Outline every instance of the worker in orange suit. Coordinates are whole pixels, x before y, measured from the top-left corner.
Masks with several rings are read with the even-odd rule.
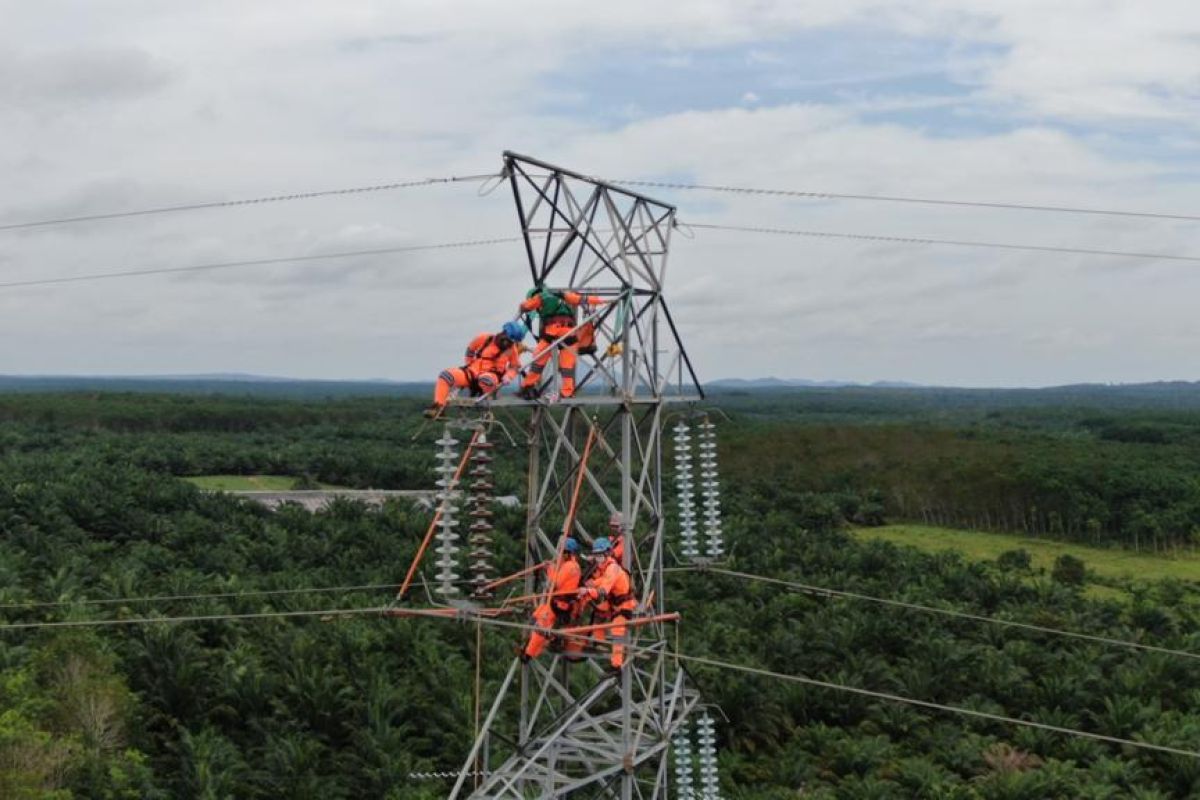
[[[514,379],[519,372],[521,343],[527,332],[526,326],[517,320],[504,323],[501,331],[494,334],[480,333],[467,346],[464,366],[442,370],[435,384],[434,401],[424,412],[425,416],[431,418],[438,416],[446,404],[453,389],[469,389],[473,397],[493,393],[502,385]]]
[[[613,512],[608,520],[609,534],[613,557],[619,564],[624,565],[624,554],[626,538],[624,519],[623,515],[619,512]]]
[[[567,538],[563,544],[561,556],[558,561],[546,564],[545,572],[549,596],[548,602],[540,604],[533,613],[533,621],[539,630],[533,631],[521,655],[522,661],[526,662],[540,655],[550,641],[552,636],[549,632],[553,627],[566,627],[575,618],[576,598],[581,578],[581,569],[578,561],[579,543],[573,538]]]
[[[612,543],[607,537],[600,537],[593,542],[592,556],[598,563],[591,576],[579,590],[578,595],[581,605],[592,604],[594,609],[593,622],[600,625],[613,623],[612,628],[601,628],[594,631],[593,637],[602,643],[610,634],[613,640],[613,646],[610,662],[613,671],[618,672],[624,665],[625,646],[622,641],[627,631],[625,621],[631,618],[637,606],[630,575],[613,554]]]
[[[579,306],[593,307],[609,302],[600,297],[569,291],[555,291],[539,285],[531,289],[519,307],[518,315],[534,314],[540,321],[537,347],[519,392],[524,399],[535,399],[538,393],[538,386],[551,355],[549,349],[552,343],[572,332],[577,327],[576,312]],[[579,352],[595,352],[594,327],[586,323],[558,346],[558,365],[562,383],[561,397],[571,398],[575,391],[575,370]]]

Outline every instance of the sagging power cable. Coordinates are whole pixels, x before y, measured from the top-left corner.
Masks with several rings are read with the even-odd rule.
[[[627,644],[627,652],[672,658],[684,662],[796,683],[949,713],[973,717],[1016,726],[1033,728],[1064,735],[1091,739],[1118,745],[1200,759],[1200,751],[1183,749],[1154,743],[1112,736],[1025,719],[940,703],[792,674],[707,657],[690,655],[682,652]],[[529,631],[537,630],[537,626],[492,618],[482,618],[475,620],[484,625]],[[431,614],[417,614],[417,616],[435,616]],[[453,617],[440,616],[445,620]]]
[[[860,593],[834,589],[716,567],[699,567],[665,568],[664,572],[705,572],[786,587],[798,592],[822,596],[854,600],[983,623],[1088,641],[1095,643],[1200,660],[1200,653],[1163,647],[1125,640],[960,611],[930,606],[899,600],[877,597]]]
[[[719,192],[747,195],[759,195],[808,199],[828,199],[916,204],[1044,212],[1141,218],[1180,221],[1200,221],[1200,215],[1108,209],[1056,205],[926,198],[889,195],[874,195],[763,188],[641,180],[611,180],[610,182],[619,185]]]
[[[270,619],[275,618],[340,617],[362,615],[381,614],[388,609],[385,605],[368,607],[309,610],[275,611],[160,617],[138,617],[4,623],[0,625],[0,631],[64,628],[89,628],[191,623],[203,622]]]
[[[365,256],[385,255],[412,252],[474,247],[522,241],[521,237],[499,237],[495,238],[417,245],[306,255],[302,255],[201,264],[179,267],[155,268],[100,273],[6,282],[0,283],[0,289],[71,283],[150,275],[183,273],[280,264],[318,261]]]
[[[800,190],[795,190],[631,179],[608,181],[617,185],[645,187],[824,200],[828,199],[915,204],[1126,217],[1181,221],[1200,221],[1200,215],[1108,209],[1059,205],[930,198],[890,195],[876,195]],[[449,183],[482,181],[502,177],[499,172],[432,178],[227,200],[202,202],[0,224],[0,231],[25,229],[201,210],[228,208],[339,196],[380,192]]]
[[[99,221],[200,210],[238,207],[344,195],[362,194],[449,183],[478,181],[496,177],[496,173],[421,179],[407,181],[267,196],[252,198],[184,204],[132,210],[0,224],[0,231],[46,227],[74,223]]]
[[[1038,245],[968,240],[957,240],[856,233],[818,231],[812,230],[687,222],[686,227],[697,229],[820,238],[854,240],[872,242],[917,245],[932,245],[979,248],[1116,257],[1155,260],[1168,260],[1192,262],[1200,262],[1200,256],[1173,254]]]
[[[180,594],[69,600],[16,602],[0,603],[0,610],[28,610],[42,608],[55,608],[106,605],[140,605],[148,603],[187,602],[196,601],[332,593],[345,593],[365,591],[378,591],[394,589],[395,583],[387,584],[367,584],[340,586],[283,589],[249,590],[229,592]]]
[[[1182,749],[1164,745],[1112,736],[1025,719],[1016,718],[959,706],[955,706],[806,677],[697,656],[667,652],[667,656],[691,663],[786,681],[939,711],[973,717],[1011,725],[1038,729],[1070,736],[1092,739],[1118,745],[1200,759],[1200,751]]]
[[[628,652],[663,656],[685,662],[781,680],[949,713],[963,715],[1016,726],[1027,727],[1141,749],[1200,759],[1200,752],[1147,742],[1111,736],[983,711],[924,700],[757,667],[674,651],[628,645]],[[351,616],[396,614],[396,609],[386,606],[369,607],[184,616],[179,617],[84,620],[0,624],[0,631],[52,628],[102,627],[312,617],[346,618]],[[526,631],[538,631],[538,626],[471,614],[463,609],[450,614],[434,609],[407,609],[403,616],[450,620],[458,622],[472,621],[477,624]]]

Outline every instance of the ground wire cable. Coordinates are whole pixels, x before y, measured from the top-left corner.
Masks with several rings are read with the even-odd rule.
[[[291,263],[308,262],[365,256],[386,255],[411,252],[474,247],[522,241],[522,237],[497,237],[493,238],[437,243],[307,255],[301,255],[201,264],[179,267],[154,268],[26,280],[0,283],[0,289],[71,283],[162,274],[172,274]]]
[[[1200,262],[1200,256],[1164,253],[1155,253],[1009,243],[984,241],[943,239],[842,232],[835,232],[784,228],[688,222],[689,227],[697,229],[831,239],[836,239],[898,244],[947,246],[1065,254],[1131,258],[1136,259],[1184,261],[1195,263]]]
[[[0,231],[25,229],[83,222],[98,221],[199,210],[240,207],[300,200],[388,191],[416,187],[483,180],[496,177],[497,173],[422,179],[398,182],[267,196],[253,198],[206,202],[85,215],[0,224]]]
[[[831,199],[861,201],[871,201],[996,209],[1126,217],[1181,221],[1200,221],[1200,215],[1193,215],[1162,212],[1150,212],[1055,205],[908,197],[907,196],[855,194],[813,191],[772,189],[723,185],[697,184],[642,180],[611,180],[613,184],[622,185],[754,195],[790,197],[809,199]]]
[[[696,191],[706,191],[747,195],[901,203],[1126,217],[1182,221],[1200,221],[1200,215],[1194,215],[1054,205],[930,198],[890,195],[876,195],[781,189],[644,180],[609,180],[612,184]],[[482,181],[505,177],[501,171],[471,175],[431,178],[221,201],[204,202],[0,224],[0,231],[26,229],[75,223],[223,208],[230,208],[329,197],[379,192],[448,183]]]

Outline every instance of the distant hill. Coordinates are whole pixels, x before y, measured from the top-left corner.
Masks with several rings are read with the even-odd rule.
[[[337,380],[313,380],[231,373],[223,374],[152,376],[0,376],[0,392],[140,392],[194,394],[224,394],[303,397],[394,396],[428,395],[432,388],[432,382],[399,382],[380,380],[343,381]]]
[[[1200,410],[1200,382],[1165,381],[1133,384],[1075,384],[1038,388],[970,388],[923,386],[856,386],[754,385],[714,382],[706,387],[709,398],[716,403],[722,402],[722,397],[741,397],[770,412],[793,413],[823,409],[833,413],[881,413],[886,416],[901,412],[919,415],[967,410],[1048,407],[1052,406],[1103,409],[1121,409]]]
[[[1038,388],[969,388],[926,386],[902,382],[877,382],[868,384],[769,377],[758,379],[721,379],[704,385],[710,397],[752,396],[773,404],[832,403],[837,407],[896,407],[897,403],[914,411],[952,408],[1015,407],[1058,405],[1200,409],[1200,382],[1174,381],[1128,384],[1075,384]],[[63,392],[126,392],[239,395],[310,398],[377,397],[403,397],[426,396],[432,390],[432,382],[407,382],[383,380],[315,380],[233,373],[156,376],[0,376],[0,393]]]
[[[868,384],[854,382],[826,380],[822,381],[806,379],[783,379],[775,377],[744,379],[739,378],[721,379],[709,382],[706,386],[716,388],[746,388],[750,389],[761,388],[810,387],[830,388],[867,386],[885,388],[915,388],[922,385],[908,382],[878,381]]]

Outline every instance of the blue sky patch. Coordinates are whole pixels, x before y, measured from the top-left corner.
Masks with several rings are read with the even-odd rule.
[[[733,107],[773,106],[806,103],[842,106],[866,99],[881,101],[890,98],[935,98],[944,103],[968,99],[973,88],[974,67],[997,53],[981,46],[967,50],[952,41],[898,37],[894,34],[856,29],[822,30],[764,44],[696,50],[650,50],[625,48],[578,58],[579,69],[559,71],[547,79],[546,88],[553,99],[538,110],[581,118],[606,127],[616,127],[637,119],[690,111],[703,111]],[[890,111],[896,120],[922,111]]]

